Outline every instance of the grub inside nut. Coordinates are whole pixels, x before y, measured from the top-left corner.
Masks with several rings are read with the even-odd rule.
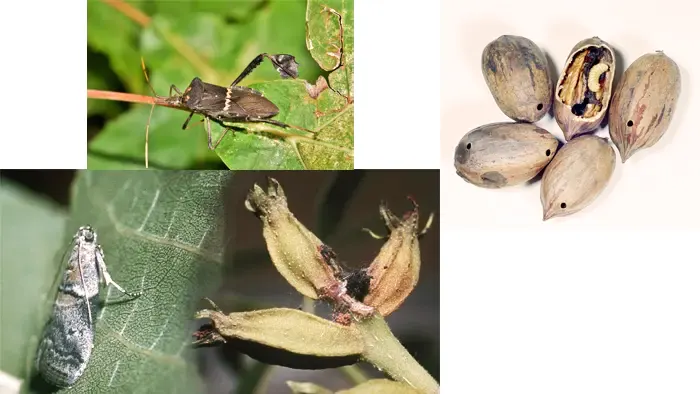
[[[607,48],[592,46],[583,49],[575,54],[572,61],[568,66],[557,94],[563,103],[571,108],[571,112],[577,116],[588,118],[596,116],[604,106],[601,100],[606,89],[606,84],[612,79],[607,77],[614,57]]]

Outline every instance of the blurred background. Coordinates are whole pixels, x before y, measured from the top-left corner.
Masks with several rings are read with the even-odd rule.
[[[368,266],[384,242],[372,238],[360,229],[369,228],[381,235],[386,233],[378,213],[379,201],[385,200],[393,212],[399,216],[413,207],[405,197],[413,196],[420,206],[420,225],[424,224],[432,211],[436,216],[433,226],[421,240],[421,272],[417,287],[401,307],[386,319],[394,333],[414,357],[439,381],[439,238],[440,234],[439,205],[439,172],[435,170],[358,171],[320,171],[236,172],[233,176],[235,186],[229,189],[225,198],[227,236],[232,239],[226,252],[226,263],[223,267],[222,287],[210,296],[225,312],[265,307],[301,307],[303,298],[276,271],[267,254],[259,220],[245,209],[243,202],[248,191],[255,183],[266,187],[266,177],[273,176],[283,186],[290,209],[300,221],[334,249],[342,263],[351,268]],[[266,375],[268,393],[290,392],[284,381],[310,381],[334,390],[352,387],[349,377],[339,369],[297,370],[280,367],[266,367],[233,350],[219,347],[199,349],[195,352],[200,371],[210,393],[250,392],[237,390],[238,382],[248,382],[256,376]],[[67,211],[70,201],[70,187],[76,172],[68,171],[1,171],[2,193],[8,193],[8,185],[59,211]],[[361,364],[362,369],[370,376],[383,376],[370,365]],[[317,302],[317,313],[324,315],[328,310]],[[3,230],[12,225],[3,223]]]

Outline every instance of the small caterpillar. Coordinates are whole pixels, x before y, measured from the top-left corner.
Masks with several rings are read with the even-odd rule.
[[[589,90],[595,93],[596,92],[600,91],[601,87],[599,80],[600,76],[604,73],[609,70],[609,65],[605,63],[598,63],[592,67],[589,73],[587,86]]]

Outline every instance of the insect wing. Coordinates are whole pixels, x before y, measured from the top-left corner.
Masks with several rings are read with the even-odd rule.
[[[275,104],[266,98],[259,92],[249,88],[235,86],[231,88],[230,100],[244,111],[245,115],[260,118],[269,118],[279,114],[279,109]]]

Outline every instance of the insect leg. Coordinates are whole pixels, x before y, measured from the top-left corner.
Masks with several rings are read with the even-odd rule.
[[[133,294],[125,290],[119,285],[113,281],[107,270],[106,265],[104,261],[104,254],[102,248],[98,246],[96,255],[98,262],[99,271],[101,279],[105,285],[105,286],[114,285],[120,292],[129,296],[135,298],[141,295],[141,292]]]
[[[155,91],[149,80],[148,75],[146,71],[145,63],[143,58],[142,56],[141,61],[142,69],[146,80],[154,96],[154,97],[158,97],[158,96]]]
[[[293,56],[285,54],[271,55],[263,53],[254,58],[250,63],[234,81],[230,86],[234,86],[239,83],[257,67],[261,64],[265,57],[271,61],[282,78],[295,78],[299,75],[297,70],[298,64]]]
[[[267,54],[260,54],[253,59],[250,63],[243,71],[234,81],[230,86],[235,86],[240,82],[248,75],[257,67],[261,64]]]
[[[175,90],[178,95],[181,96],[182,96],[182,94],[177,87],[173,84],[172,83],[169,92],[169,96],[173,97],[172,91]]]
[[[149,164],[148,155],[148,149],[149,135],[149,131],[150,123],[155,106],[155,102],[152,106],[149,116],[146,128],[145,150],[145,167],[148,168],[148,162]]]
[[[220,142],[221,142],[223,138],[228,132],[230,128],[225,126],[224,125],[224,130],[223,132],[216,142],[212,148],[210,143],[210,148],[211,150],[215,150],[218,146]],[[209,131],[210,133],[210,130]],[[211,140],[210,141],[211,143]]]
[[[210,150],[213,150],[212,144],[211,127],[211,123],[208,117],[205,117],[205,128],[207,133],[208,139],[208,146]]]
[[[224,130],[214,145],[212,147],[211,121],[210,123],[210,117],[206,117],[205,120],[205,127],[207,132],[208,138],[208,145],[210,150],[214,150],[216,149],[223,138],[228,132],[229,131],[229,127],[221,123],[221,124],[224,128]]]
[[[191,112],[190,114],[184,123],[182,127],[183,130],[185,130],[192,117],[194,113],[195,112]]]

